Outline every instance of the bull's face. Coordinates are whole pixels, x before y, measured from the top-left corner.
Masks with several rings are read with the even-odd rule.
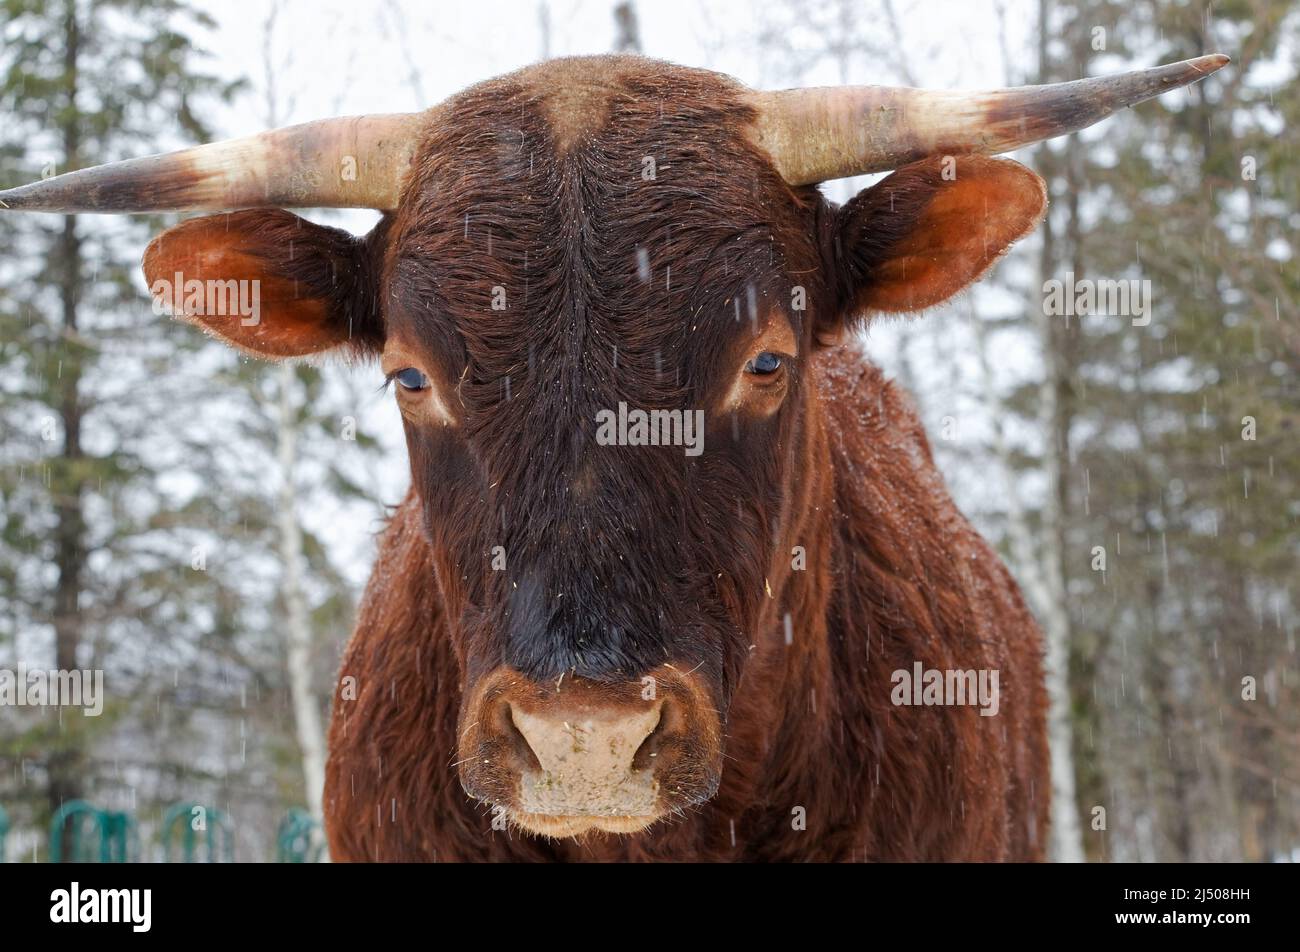
[[[537,833],[632,832],[712,796],[719,787],[732,697],[755,658],[778,659],[802,622],[798,570],[824,563],[827,552],[807,552],[812,514],[829,502],[813,355],[864,312],[923,310],[964,288],[1037,221],[1046,203],[1038,176],[1014,163],[969,155],[929,157],[906,165],[840,209],[826,204],[809,181],[868,168],[844,146],[819,141],[811,121],[843,122],[844,103],[774,121],[768,103],[721,76],[633,59],[562,60],[474,88],[415,120],[404,116],[405,174],[391,213],[363,240],[274,208],[189,220],[153,242],[144,262],[151,288],[187,317],[246,351],[273,358],[344,349],[379,360],[400,409],[444,615],[428,619],[427,638],[449,638],[462,671],[458,766],[464,788]],[[259,281],[262,311],[256,324],[175,295],[177,274],[187,281]],[[893,157],[915,153],[927,127],[901,129]],[[1036,121],[1002,103],[999,123],[1022,128]],[[390,166],[381,152],[360,167],[377,175]],[[352,125],[347,142],[381,134]]]
[[[794,193],[742,136],[748,113],[714,78],[684,74],[669,114],[651,88],[579,88],[559,103],[537,99],[537,81],[496,83],[446,105],[447,120],[423,145],[422,174],[390,232],[380,283],[385,337],[381,360],[404,418],[412,470],[465,683],[457,759],[463,784],[472,795],[503,807],[524,828],[557,836],[598,829],[628,833],[713,795],[720,780],[727,709],[750,652],[779,630],[776,598],[789,570],[794,499],[805,479],[808,365],[822,272],[816,238],[818,196]],[[706,161],[690,128],[716,128]]]

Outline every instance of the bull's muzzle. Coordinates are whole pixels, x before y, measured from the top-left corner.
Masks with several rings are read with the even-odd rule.
[[[538,834],[562,838],[597,830],[629,834],[643,829],[676,810],[707,799],[716,792],[721,764],[721,729],[715,706],[699,681],[666,665],[639,681],[612,685],[566,677],[542,686],[509,669],[501,668],[484,678],[463,709],[459,759],[462,783],[468,793],[501,809],[514,825]]]

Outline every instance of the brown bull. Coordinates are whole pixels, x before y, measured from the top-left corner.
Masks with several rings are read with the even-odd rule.
[[[838,342],[869,314],[929,309],[972,283],[1045,212],[1043,182],[1024,166],[986,156],[1080,128],[1120,108],[1201,77],[1227,61],[1217,55],[1118,77],[978,95],[868,87],[757,93],[717,74],[622,56],[554,61],[476,86],[425,113],[329,121],[67,175],[0,195],[11,208],[64,211],[245,210],[184,222],[153,241],[143,263],[152,290],[178,313],[251,354],[283,358],[340,349],[378,358],[393,384],[407,435],[413,487],[388,527],[335,695],[325,806],[332,855],[347,860],[583,859],[1033,859],[1042,856],[1050,796],[1040,635],[1006,568],[951,503],[907,398]],[[185,288],[192,281],[260,281],[260,321],[225,315]],[[308,222],[280,208],[366,206],[388,212],[364,239]],[[841,208],[820,196],[820,180],[896,168]]]

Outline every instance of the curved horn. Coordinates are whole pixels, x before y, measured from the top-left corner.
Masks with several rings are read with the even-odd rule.
[[[1223,54],[1213,54],[1159,67],[1056,84],[976,92],[941,92],[902,87],[865,86],[798,89],[753,93],[753,103],[758,110],[757,141],[771,156],[781,176],[792,185],[803,185],[860,174],[890,170],[935,154],[1000,154],[1042,140],[1078,131],[1124,108],[1206,77],[1231,61]]]
[[[258,207],[348,207],[390,209],[397,205],[403,179],[413,157],[424,113],[348,117],[322,120],[165,154],[132,159],[68,173],[0,193],[0,208],[68,213],[116,213],[208,210],[216,211]]]

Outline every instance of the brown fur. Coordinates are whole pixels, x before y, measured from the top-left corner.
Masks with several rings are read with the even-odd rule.
[[[148,267],[168,276],[173,262],[261,261],[265,274],[299,288],[303,297],[243,339],[237,323],[218,332],[270,355],[295,351],[304,334],[368,354],[400,341],[388,355],[444,384],[455,425],[436,424],[415,393],[400,392],[414,487],[387,530],[335,696],[325,806],[331,850],[337,860],[641,859],[882,860],[1036,859],[1041,855],[1049,796],[1039,635],[1005,567],[951,504],[913,411],[880,373],[850,354],[820,348],[873,310],[928,308],[972,281],[1041,215],[1044,194],[1032,173],[1002,161],[960,156],[953,182],[935,158],[902,169],[839,209],[810,187],[790,188],[753,140],[754,108],[731,79],[626,56],[550,63],[473,87],[432,111],[398,210],[364,241],[302,222],[290,249],[285,212],[245,212],[190,227],[191,243],[162,240]],[[567,678],[612,697],[665,664],[695,685],[680,748],[666,758],[688,774],[662,786],[666,818],[641,833],[552,840],[495,826],[490,801],[511,817],[515,771],[479,688],[506,671],[539,689]],[[623,401],[640,408],[705,408],[706,452],[693,459],[676,447],[597,446],[594,415]],[[983,718],[975,706],[894,707],[891,674],[919,662],[930,668],[1000,671],[1000,715]],[[762,399],[726,406],[772,315],[788,323],[796,345]],[[505,572],[489,567],[497,546],[508,555]]]
[[[459,678],[414,495],[399,508],[384,536],[372,586],[340,672],[361,682],[356,702],[336,700],[328,778],[331,850],[339,859],[421,861],[492,860],[1038,860],[1045,844],[1048,787],[1040,649],[1036,629],[1005,567],[956,510],[935,469],[922,428],[904,397],[875,369],[845,351],[827,351],[818,360],[817,404],[826,414],[810,469],[826,473],[808,499],[801,536],[814,559],[805,573],[792,573],[782,602],[800,617],[792,647],[786,649],[779,614],[762,634],[731,708],[726,740],[727,764],[719,794],[703,807],[636,836],[548,842],[515,832],[493,832],[491,812],[463,794],[454,772]],[[890,701],[890,673],[919,659],[929,667],[998,668],[1002,671],[1002,714],[985,719],[972,707],[895,708]],[[807,830],[792,830],[792,809],[806,808]]]

